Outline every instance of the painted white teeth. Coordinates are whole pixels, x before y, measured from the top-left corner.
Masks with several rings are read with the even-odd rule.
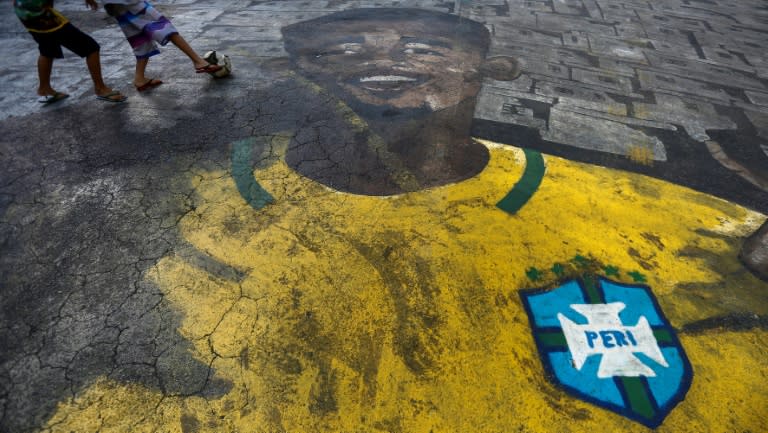
[[[380,76],[376,76],[364,77],[360,78],[360,82],[414,82],[418,79],[409,77],[393,75],[382,75]]]

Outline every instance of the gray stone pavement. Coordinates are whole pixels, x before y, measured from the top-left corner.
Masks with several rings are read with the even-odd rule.
[[[104,104],[94,99],[83,61],[70,53],[54,65],[54,86],[71,94],[69,99],[45,108],[35,101],[37,47],[7,6],[0,18],[0,51],[3,61],[0,97],[0,157],[3,161],[0,188],[0,431],[9,433],[39,431],[59,403],[101,375],[154,387],[169,395],[222,395],[230,385],[214,379],[210,367],[189,355],[189,343],[177,332],[179,315],[157,289],[141,278],[146,270],[171,250],[221,276],[237,281],[237,271],[196,255],[173,229],[178,219],[195,208],[191,186],[178,177],[209,168],[224,168],[229,162],[228,144],[240,138],[287,129],[307,113],[295,108],[305,102],[292,86],[274,82],[274,69],[286,55],[280,30],[285,25],[345,9],[369,7],[423,8],[460,15],[486,24],[493,38],[489,56],[511,56],[519,60],[523,74],[512,82],[485,80],[475,114],[474,135],[579,160],[639,172],[703,191],[768,214],[768,6],[762,0],[550,0],[313,0],[255,1],[169,0],[156,3],[198,50],[217,49],[231,57],[235,69],[232,78],[215,81],[194,74],[188,61],[173,47],[165,47],[149,68],[167,83],[144,96],[132,90],[133,55],[116,25],[101,11],[92,13],[80,1],[56,1],[57,7],[102,45],[102,63],[106,83],[124,91],[130,98],[126,104]]]

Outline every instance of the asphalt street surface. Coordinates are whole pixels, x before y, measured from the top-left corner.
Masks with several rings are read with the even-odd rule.
[[[232,59],[232,75],[218,79],[196,73],[190,61],[170,43],[150,61],[147,75],[165,82],[141,94],[133,86],[134,57],[116,22],[102,10],[90,11],[79,1],[56,1],[56,8],[100,43],[104,81],[129,97],[123,104],[96,100],[84,61],[70,52],[54,63],[53,86],[71,97],[52,104],[37,103],[37,46],[8,6],[0,17],[1,88],[0,101],[0,432],[648,432],[761,432],[768,423],[768,282],[744,267],[738,256],[745,238],[759,229],[768,214],[768,6],[762,0],[273,0],[164,0],[155,3],[200,54],[212,49]]]

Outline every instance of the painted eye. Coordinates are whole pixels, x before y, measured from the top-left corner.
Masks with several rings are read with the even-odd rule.
[[[351,55],[358,54],[363,51],[362,50],[362,45],[359,43],[346,43],[341,45],[341,47],[344,51],[343,53],[346,55]]]
[[[442,57],[442,54],[438,52],[429,50],[419,49],[408,49],[404,50],[405,55],[406,54],[427,55],[434,56],[438,56]]]
[[[315,54],[315,58],[329,57],[333,56],[344,55],[351,55],[360,54],[363,50],[362,45],[358,43],[346,43],[335,46],[327,51],[323,51]]]
[[[322,58],[326,58],[335,56],[344,55],[357,54],[357,52],[350,50],[333,50],[329,51],[326,51],[318,53],[315,56],[316,59]]]
[[[414,49],[429,50],[433,47],[427,44],[410,42],[405,44],[405,48],[410,49]]]
[[[416,54],[436,54],[435,52],[430,50],[424,49],[409,49],[405,52]]]

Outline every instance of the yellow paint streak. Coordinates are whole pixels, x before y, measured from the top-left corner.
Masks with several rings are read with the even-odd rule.
[[[296,174],[280,161],[256,172],[257,179],[276,199],[275,204],[256,212],[243,202],[227,172],[202,173],[193,180],[199,197],[197,209],[182,219],[179,231],[202,254],[245,273],[243,281],[226,280],[190,263],[182,255],[166,257],[148,274],[182,315],[178,331],[193,343],[195,357],[213,366],[216,378],[232,384],[221,398],[173,397],[162,399],[158,390],[100,379],[71,401],[63,402],[49,424],[50,432],[182,431],[182,419],[191,420],[200,432],[545,432],[648,431],[639,424],[566,395],[546,380],[517,291],[535,285],[524,274],[530,266],[544,270],[580,254],[620,268],[620,280],[631,282],[626,272],[642,271],[674,326],[745,308],[762,315],[768,312],[765,284],[744,273],[735,259],[734,240],[760,223],[765,216],[699,193],[647,177],[546,157],[547,173],[537,194],[517,215],[508,215],[494,206],[523,175],[522,151],[485,142],[491,149],[490,165],[476,177],[459,183],[393,197],[357,196],[335,192]],[[766,421],[766,351],[764,330],[735,333],[710,333],[682,338],[696,375],[689,395],[658,430],[662,432],[761,430]]]
[[[629,149],[628,158],[632,161],[641,164],[649,166],[653,164],[654,158],[653,150],[647,147],[643,146],[633,146]]]
[[[618,106],[609,106],[606,111],[608,114],[616,116],[627,117],[627,110],[626,106],[622,105]]]

